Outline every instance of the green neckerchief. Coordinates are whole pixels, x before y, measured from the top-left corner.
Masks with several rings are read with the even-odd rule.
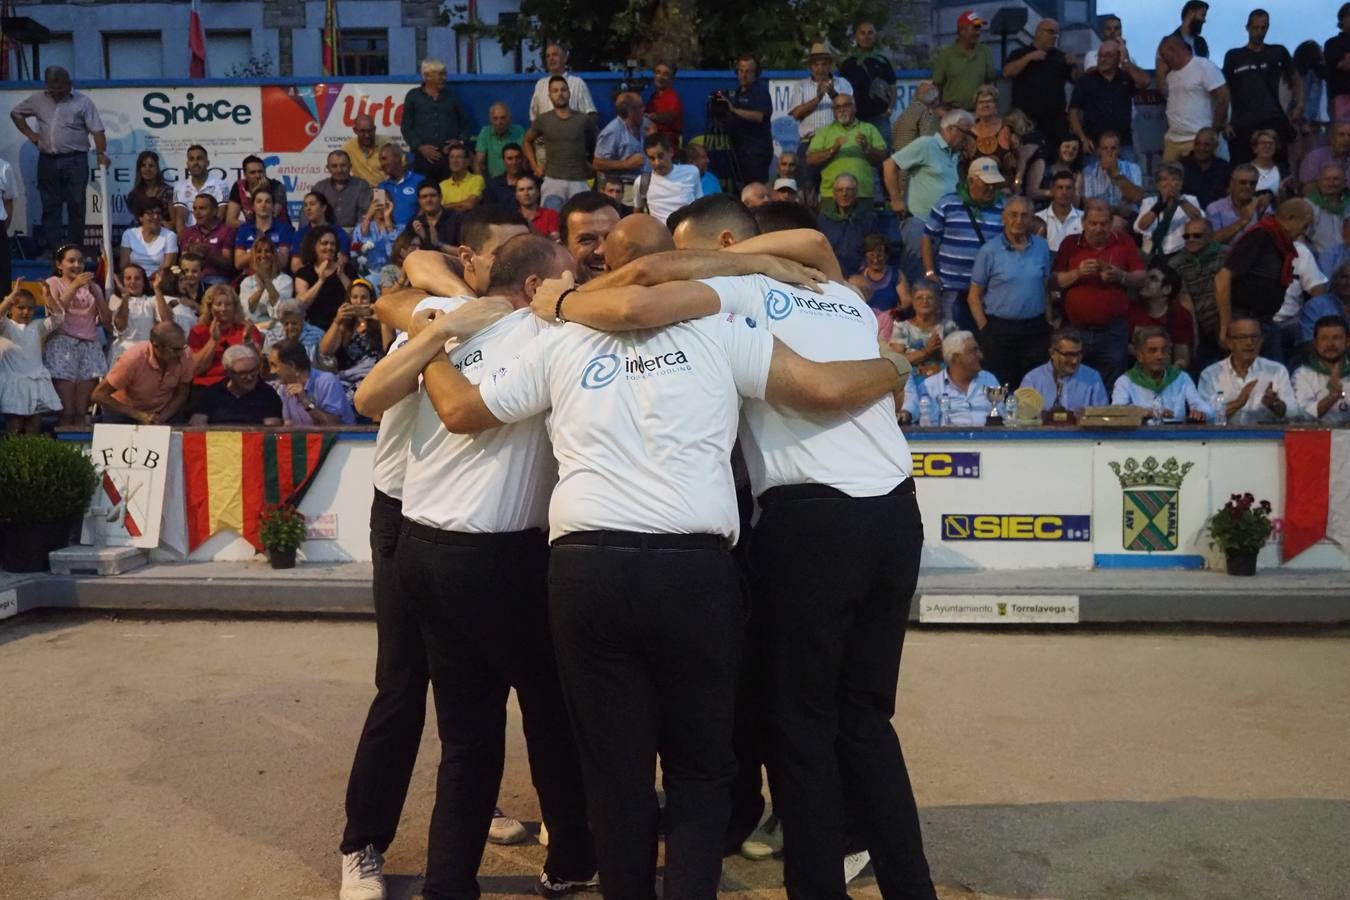
[[[1327,198],[1315,186],[1310,188],[1304,196],[1307,200],[1319,208],[1338,216],[1344,216],[1350,213],[1350,191],[1343,191],[1339,198]]]
[[[1147,374],[1137,362],[1133,367],[1126,372],[1127,377],[1135,384],[1151,391],[1156,395],[1161,395],[1163,391],[1181,376],[1182,370],[1175,366],[1169,366],[1161,378],[1156,380]]]
[[[1308,367],[1323,375],[1329,376],[1331,373],[1330,366],[1325,363],[1320,357],[1310,353],[1308,357]],[[1340,373],[1343,378],[1350,377],[1350,356],[1341,360]]]
[[[965,205],[980,209],[988,209],[996,205],[1001,202],[1003,198],[1002,193],[996,190],[992,199],[985,203],[981,203],[974,200],[969,193],[968,186],[964,181],[958,184],[956,192]]]

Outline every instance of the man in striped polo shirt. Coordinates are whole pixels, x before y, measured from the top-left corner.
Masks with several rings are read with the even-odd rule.
[[[985,243],[998,237],[1002,231],[1003,196],[999,188],[1006,182],[995,159],[980,156],[970,164],[965,182],[957,185],[957,190],[940,198],[933,206],[924,230],[921,249],[926,277],[942,286],[942,317],[956,322],[959,328],[973,332],[977,330],[966,300],[976,255]]]

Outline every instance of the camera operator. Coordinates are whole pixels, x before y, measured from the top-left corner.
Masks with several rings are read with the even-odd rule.
[[[746,184],[767,179],[773,152],[771,125],[772,103],[767,85],[759,77],[759,64],[753,55],[743,54],[736,59],[737,88],[728,95],[719,92],[715,93],[709,103],[709,114],[723,119],[726,133],[732,142],[731,151],[734,164],[733,187],[738,193]]]

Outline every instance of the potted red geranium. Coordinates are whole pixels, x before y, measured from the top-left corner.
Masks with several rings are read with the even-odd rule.
[[[261,541],[273,568],[282,569],[294,568],[296,561],[296,552],[305,538],[305,518],[294,506],[287,504],[272,504],[264,507],[259,518],[259,532]]]
[[[1207,529],[1211,536],[1210,545],[1224,551],[1228,575],[1255,575],[1257,554],[1269,538],[1273,527],[1270,520],[1271,504],[1266,500],[1257,501],[1251,493],[1230,495],[1229,501],[1208,520]]]

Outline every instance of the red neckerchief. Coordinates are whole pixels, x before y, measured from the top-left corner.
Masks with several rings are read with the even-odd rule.
[[[1280,276],[1282,286],[1288,287],[1293,279],[1293,265],[1298,253],[1292,240],[1274,217],[1268,216],[1261,219],[1252,231],[1264,230],[1269,236],[1278,251],[1282,254],[1283,262]],[[1229,255],[1237,251],[1237,243]]]

